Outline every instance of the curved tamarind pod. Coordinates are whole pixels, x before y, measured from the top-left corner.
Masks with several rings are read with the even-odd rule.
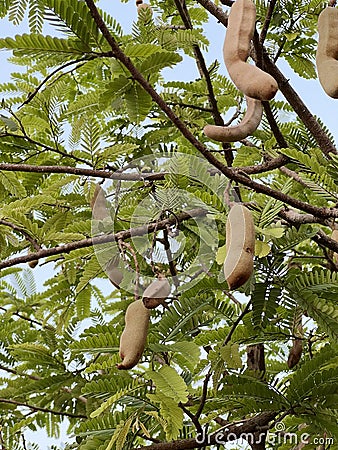
[[[155,308],[161,304],[166,307],[165,300],[169,295],[171,290],[170,284],[166,278],[158,278],[151,283],[144,291],[142,300],[144,305],[147,309],[151,309]]]
[[[256,16],[256,9],[254,3],[250,0],[236,0],[231,8],[228,19],[228,25],[224,42],[223,51],[224,61],[230,77],[237,88],[247,96],[258,100],[265,101],[272,99],[275,95],[278,89],[277,81],[269,74],[255,66],[245,62],[249,56],[251,41],[254,35]]]
[[[149,324],[150,315],[150,311],[144,307],[142,300],[136,300],[128,306],[125,316],[125,328],[121,335],[120,342],[119,354],[122,360],[123,359],[122,363],[118,364],[116,368],[126,370],[135,366],[141,357],[144,350],[146,341]]]
[[[93,197],[90,202],[92,210],[93,219],[98,220],[102,220],[108,217],[110,217],[110,215],[109,211],[107,207],[107,202],[105,196],[104,191],[99,184],[97,184],[94,193]]]
[[[241,140],[252,134],[258,127],[262,118],[263,112],[263,107],[261,101],[246,96],[247,110],[242,120],[238,125],[226,127],[227,126],[207,125],[204,128],[204,134],[211,139],[222,142],[233,142]]]
[[[319,14],[318,21],[318,44],[316,54],[316,63],[318,75],[320,83],[327,95],[333,98],[338,98],[338,9],[334,7],[327,7]]]
[[[236,289],[243,285],[249,278],[253,271],[253,262],[255,243],[255,231],[253,219],[251,212],[244,206],[240,204],[235,204],[230,210],[226,224],[226,256],[223,269],[225,277],[230,289]]]

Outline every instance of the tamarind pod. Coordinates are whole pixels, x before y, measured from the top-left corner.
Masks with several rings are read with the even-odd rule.
[[[319,15],[317,24],[318,34],[318,44],[316,54],[316,65],[320,83],[327,95],[333,98],[338,98],[338,9],[334,7],[326,7]]]
[[[338,229],[336,230],[337,229],[333,230],[331,237],[331,239],[336,240],[334,241],[338,242]],[[334,252],[333,255],[333,259],[336,264],[338,264],[338,253]]]
[[[110,214],[108,209],[104,191],[99,184],[97,184],[94,193],[93,197],[90,202],[91,206],[93,219],[98,220],[102,220],[108,217],[110,217]]]
[[[255,243],[255,231],[253,219],[251,212],[244,206],[240,204],[235,204],[230,210],[226,224],[226,256],[223,269],[225,277],[230,289],[236,289],[243,285],[250,277],[253,271],[253,263]]]
[[[120,339],[119,355],[123,361],[116,367],[121,370],[126,370],[135,366],[140,359],[144,350],[146,342],[150,316],[150,311],[144,307],[142,300],[136,300],[129,305],[126,311],[125,318],[125,327]]]
[[[302,353],[303,347],[302,343],[302,339],[297,338],[293,340],[293,344],[290,350],[288,358],[287,364],[290,369],[294,367],[300,360]]]
[[[164,278],[159,278],[153,281],[144,291],[142,300],[144,305],[147,309],[151,309],[155,308],[161,304],[165,307],[165,299],[169,296],[171,289],[170,285],[167,279],[163,277]]]
[[[236,0],[231,8],[228,19],[228,24],[223,47],[223,58],[230,77],[237,88],[247,96],[256,99],[263,101],[268,101],[274,97],[278,89],[278,85],[275,79],[270,75],[257,67],[246,62],[249,56],[251,43],[255,31],[256,11],[254,3],[250,0]]]
[[[262,118],[263,112],[263,107],[261,101],[248,97],[246,96],[247,110],[241,122],[237,125],[232,126],[228,126],[206,125],[203,130],[205,135],[211,139],[222,142],[232,142],[239,141],[245,138],[253,133],[258,127]]]

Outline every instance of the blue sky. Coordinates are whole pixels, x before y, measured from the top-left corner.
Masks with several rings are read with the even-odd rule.
[[[320,117],[326,126],[330,129],[336,140],[338,140],[338,131],[336,127],[337,122],[338,100],[331,99],[325,94],[317,80],[303,80],[287,67],[282,61],[279,66],[294,88],[299,94],[312,113]],[[108,11],[112,16],[116,18],[127,32],[131,31],[132,24],[136,17],[136,13],[135,2],[130,0],[126,3],[121,3],[117,0],[101,0],[100,7]],[[206,60],[208,65],[216,59],[220,60],[223,73],[226,74],[222,59],[222,48],[225,30],[222,25],[218,23],[215,19],[211,18],[209,23],[205,29],[207,36],[211,43],[210,51],[206,56]],[[164,77],[168,79],[175,79],[190,80],[198,77],[196,66],[190,59],[179,65],[173,70],[165,70]],[[66,426],[62,431],[62,435],[58,441],[47,439],[44,433],[30,433],[29,436],[32,442],[39,443],[43,450],[53,443],[60,445],[62,441],[66,442]],[[2,51],[0,54],[1,70],[0,75],[0,82],[10,81],[10,72],[19,70],[17,66],[13,66],[7,62],[7,58],[11,53]],[[25,22],[16,28],[6,20],[0,20],[0,37],[10,36],[27,32],[27,28]],[[33,273],[36,275],[38,288],[41,288],[44,280],[44,274],[46,267],[38,269]],[[47,27],[44,32],[47,34],[53,34],[53,30]],[[283,99],[283,95],[279,94],[279,99]],[[111,286],[107,282],[106,287]]]

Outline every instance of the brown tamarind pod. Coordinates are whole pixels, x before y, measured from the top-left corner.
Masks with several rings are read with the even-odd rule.
[[[236,0],[231,7],[228,19],[228,25],[224,42],[223,51],[224,61],[230,77],[237,88],[247,96],[258,100],[265,101],[272,99],[275,95],[278,89],[277,81],[270,75],[257,67],[246,62],[249,56],[251,43],[255,30],[256,12],[256,8],[252,0]]]
[[[90,202],[92,211],[92,215],[94,220],[102,220],[108,217],[110,217],[109,209],[108,209],[104,191],[99,184],[97,184],[94,193],[93,197]]]
[[[166,307],[165,300],[169,296],[171,289],[170,285],[167,279],[162,277],[153,281],[144,291],[142,300],[144,305],[147,309],[151,309],[155,308],[161,304]]]
[[[121,335],[120,342],[119,355],[123,361],[117,365],[117,368],[126,370],[135,366],[140,359],[144,350],[146,342],[150,316],[150,312],[143,304],[142,300],[136,300],[129,305],[126,311],[125,318],[125,328]]]
[[[290,369],[294,367],[300,361],[302,353],[303,347],[302,343],[302,339],[298,338],[293,339],[293,344],[290,350],[288,358],[287,364]]]
[[[226,224],[226,256],[223,269],[225,277],[230,289],[236,289],[243,285],[250,277],[253,271],[253,262],[255,246],[255,230],[253,218],[251,212],[243,205],[236,203],[231,207]]]
[[[318,44],[316,54],[316,65],[320,83],[327,95],[333,98],[338,98],[338,9],[334,7],[328,6],[319,14],[317,27],[318,31]]]
[[[205,135],[211,139],[222,142],[234,142],[239,141],[245,138],[253,133],[258,127],[262,118],[263,112],[263,107],[261,102],[262,101],[247,97],[246,96],[247,110],[242,120],[238,125],[232,126],[228,126],[206,125],[203,130]]]

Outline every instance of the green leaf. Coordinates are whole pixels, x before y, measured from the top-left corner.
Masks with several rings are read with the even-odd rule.
[[[155,383],[157,392],[165,396],[170,398],[174,401],[178,403],[180,402],[184,403],[187,401],[188,397],[187,387],[182,377],[177,373],[175,369],[169,366],[165,365],[160,368],[157,372],[152,371],[148,371],[145,373],[145,377],[151,380]]]
[[[130,121],[138,124],[144,120],[147,116],[150,110],[152,104],[152,100],[149,94],[138,84],[134,83],[129,90],[125,93],[124,98],[125,98],[127,111]]]
[[[255,240],[255,256],[259,257],[257,258],[262,258],[267,256],[271,251],[271,247],[267,243],[263,241]]]
[[[224,246],[219,247],[217,251],[215,261],[216,259],[217,264],[222,265],[224,263],[226,256],[226,245],[222,245]]]
[[[16,172],[1,171],[0,174],[0,182],[7,191],[13,196],[18,198],[27,196],[25,188],[20,181],[19,177],[18,176]]]
[[[60,55],[81,55],[89,50],[84,44],[77,40],[62,39],[60,38],[49,36],[50,35],[44,36],[40,34],[30,34],[17,35],[13,38],[8,37],[0,39],[0,48],[13,50],[15,55],[19,56],[22,55],[29,55],[34,56],[55,54]]]
[[[239,352],[239,344],[227,344],[226,346],[222,346],[220,350],[220,353],[222,358],[226,363],[227,367],[231,369],[238,369],[242,368],[242,361]]]

